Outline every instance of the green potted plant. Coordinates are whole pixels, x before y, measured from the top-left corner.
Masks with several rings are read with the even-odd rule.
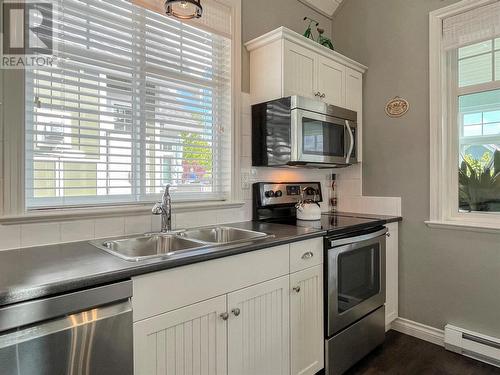
[[[459,194],[460,208],[472,211],[500,211],[500,153],[497,149],[490,161],[487,156],[483,156],[482,160],[475,160],[469,156],[465,156],[459,169]]]

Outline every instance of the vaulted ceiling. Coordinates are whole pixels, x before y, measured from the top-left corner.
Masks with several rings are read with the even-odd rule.
[[[344,0],[298,0],[309,6],[327,17],[331,18],[335,12],[339,7]]]

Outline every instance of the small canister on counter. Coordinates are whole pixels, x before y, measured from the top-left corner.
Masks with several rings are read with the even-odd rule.
[[[338,208],[338,202],[337,189],[336,174],[331,174],[331,186],[329,203],[331,212],[336,212]]]

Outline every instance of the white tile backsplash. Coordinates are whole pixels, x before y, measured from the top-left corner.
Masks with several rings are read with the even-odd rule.
[[[401,198],[397,197],[370,197],[362,196],[360,197],[347,197],[339,200],[339,210],[347,212],[355,212],[371,214],[391,215],[396,216],[401,216]]]
[[[251,116],[250,95],[242,92],[242,114],[241,118],[242,128],[241,135],[243,152],[240,158],[240,162],[243,174],[249,169],[254,172],[250,183],[262,181],[297,182],[317,181],[321,182],[323,197],[322,210],[326,212],[329,208],[330,186],[330,175],[333,173],[337,175],[337,192],[339,200],[339,210],[344,211],[392,215],[401,215],[401,199],[388,197],[362,197],[362,163],[357,164],[346,168],[326,170],[293,168],[271,168],[251,167]],[[252,215],[252,189],[244,190],[242,196],[248,202],[244,209],[244,217],[249,220]],[[247,135],[248,128],[250,132]]]
[[[74,221],[70,221],[61,223],[61,242],[68,242],[81,241],[95,238],[94,237],[94,220],[78,220]]]
[[[244,189],[240,195],[245,202],[244,207],[238,208],[175,213],[172,216],[172,223],[174,228],[183,228],[252,220],[252,193],[251,184],[260,181],[299,182],[306,181],[320,181],[322,188],[324,201],[322,205],[322,210],[328,210],[329,186],[329,175],[333,173],[337,174],[337,183],[339,198],[339,209],[345,211],[397,215],[401,215],[401,198],[373,197],[362,197],[362,168],[361,164],[342,169],[326,170],[291,168],[251,168],[251,111],[249,94],[242,93],[241,140],[239,147],[241,171],[249,176],[250,189]],[[43,223],[16,225],[0,225],[0,250],[10,249],[27,246],[32,246],[118,236],[160,230],[161,217],[152,215],[141,215],[113,218],[106,218],[91,220],[78,220],[59,223]],[[2,176],[0,169],[0,183]]]
[[[129,216],[125,217],[125,234],[140,234],[150,232],[152,223],[150,217],[155,215],[139,215],[137,216]]]
[[[161,216],[159,215],[151,215],[151,219],[150,217],[151,222],[150,224],[152,233],[153,232],[157,232],[161,230]],[[176,215],[172,214],[172,225],[175,229],[175,216]]]
[[[183,229],[193,227],[210,225],[217,224],[217,210],[205,210],[207,211],[187,212],[183,212],[175,214],[175,218],[176,222],[174,227],[177,229]]]
[[[252,129],[251,128],[251,115],[249,114],[242,114],[241,121],[241,135],[244,136],[251,136]]]
[[[50,244],[61,243],[61,223],[37,223],[35,224],[21,224],[21,247],[26,247],[41,246]]]
[[[95,238],[99,238],[114,237],[121,236],[125,234],[125,217],[114,217],[112,218],[104,218],[95,220]]]
[[[252,155],[252,150],[251,145],[252,143],[251,136],[247,135],[243,135],[242,138],[242,140],[240,148],[240,157],[245,157],[250,158]]]
[[[0,225],[0,250],[3,250],[19,248],[21,245],[21,225]]]

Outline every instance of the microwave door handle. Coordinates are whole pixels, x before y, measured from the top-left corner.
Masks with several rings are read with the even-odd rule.
[[[346,164],[348,164],[350,163],[350,159],[354,148],[354,137],[348,120],[346,120],[345,123],[345,125],[348,131],[350,140],[350,144],[349,149],[347,153],[346,160]]]

